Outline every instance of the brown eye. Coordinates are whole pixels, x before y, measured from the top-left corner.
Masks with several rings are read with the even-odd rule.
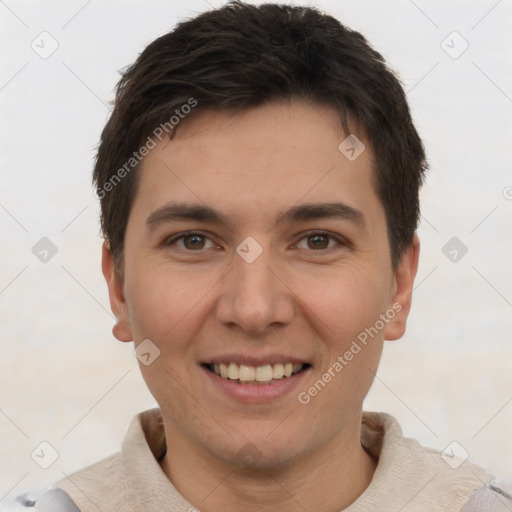
[[[174,246],[184,251],[193,252],[198,252],[202,250],[206,250],[213,247],[214,245],[210,238],[203,234],[198,232],[190,232],[186,233],[183,233],[177,236],[169,238],[164,242],[165,246],[170,247]]]
[[[339,248],[348,245],[340,238],[325,232],[311,232],[305,234],[299,241],[296,246],[298,249],[322,252],[325,252]]]
[[[187,235],[183,236],[183,240],[184,246],[188,249],[192,250],[196,249],[200,249],[204,248],[205,242],[205,237],[201,235],[195,234],[191,234],[193,235]]]
[[[324,249],[328,247],[329,243],[329,236],[322,234],[315,234],[307,237],[308,241],[308,247],[312,249]]]

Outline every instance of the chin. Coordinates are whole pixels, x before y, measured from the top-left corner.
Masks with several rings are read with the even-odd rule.
[[[235,440],[231,439],[227,440],[228,445],[225,450],[219,449],[217,444],[211,452],[217,457],[222,459],[227,463],[242,469],[244,468],[252,472],[257,471],[271,471],[282,468],[294,462],[300,455],[302,451],[308,451],[306,446],[301,446],[295,441],[296,437],[287,433],[285,438],[277,438],[277,435],[271,440],[269,433],[272,429],[267,429],[258,433],[252,431],[251,435],[247,435],[247,431]]]

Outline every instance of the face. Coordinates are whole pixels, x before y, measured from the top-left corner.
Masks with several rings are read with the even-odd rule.
[[[254,464],[271,468],[325,449],[349,434],[358,436],[362,403],[375,375],[384,339],[395,339],[403,335],[417,261],[417,241],[405,254],[397,270],[392,270],[384,209],[373,187],[371,147],[363,132],[354,132],[367,148],[353,161],[337,147],[348,136],[341,131],[338,112],[328,107],[293,101],[269,104],[239,113],[203,111],[182,122],[174,140],[162,142],[145,157],[126,233],[123,283],[116,278],[110,253],[105,246],[103,267],[118,324],[113,333],[123,341],[145,342],[150,354],[140,366],[146,383],[161,408],[167,430],[202,454],[234,465],[250,455]]]

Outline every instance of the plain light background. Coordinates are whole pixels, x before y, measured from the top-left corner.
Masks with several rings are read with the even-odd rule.
[[[1,66],[0,70],[1,156],[0,220],[1,224],[0,307],[1,314],[0,497],[3,501],[27,488],[49,484],[118,450],[132,415],[156,405],[141,377],[130,345],[117,342],[111,334],[113,321],[100,268],[99,208],[90,184],[94,153],[121,68],[131,63],[150,41],[170,30],[176,21],[210,8],[204,1],[29,1],[1,0],[0,5]],[[379,371],[364,409],[390,412],[400,421],[405,434],[441,451],[455,440],[468,452],[471,460],[502,477],[511,477],[512,443],[512,270],[512,153],[512,1],[343,1],[311,2],[364,34],[402,78],[417,127],[425,143],[431,167],[422,195],[421,256],[408,332],[401,341],[387,342]],[[41,452],[43,440],[54,448],[59,456],[48,469],[42,469],[30,456]],[[48,237],[58,252],[44,264],[31,250],[42,237]],[[455,263],[446,256],[442,248],[454,236],[467,247],[467,253]],[[54,39],[59,47],[46,59],[36,53],[51,50]],[[225,2],[211,1],[217,7]]]

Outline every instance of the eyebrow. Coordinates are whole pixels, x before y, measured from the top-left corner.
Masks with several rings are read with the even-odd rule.
[[[198,204],[171,202],[155,210],[146,218],[146,227],[151,232],[155,230],[160,226],[175,221],[193,221],[205,223],[223,224],[232,229],[232,222],[225,214],[209,206]],[[274,221],[274,227],[285,224],[290,224],[303,221],[332,218],[351,221],[362,229],[366,228],[365,216],[361,211],[343,203],[336,202],[328,203],[312,203],[293,206],[288,210],[278,213]]]

